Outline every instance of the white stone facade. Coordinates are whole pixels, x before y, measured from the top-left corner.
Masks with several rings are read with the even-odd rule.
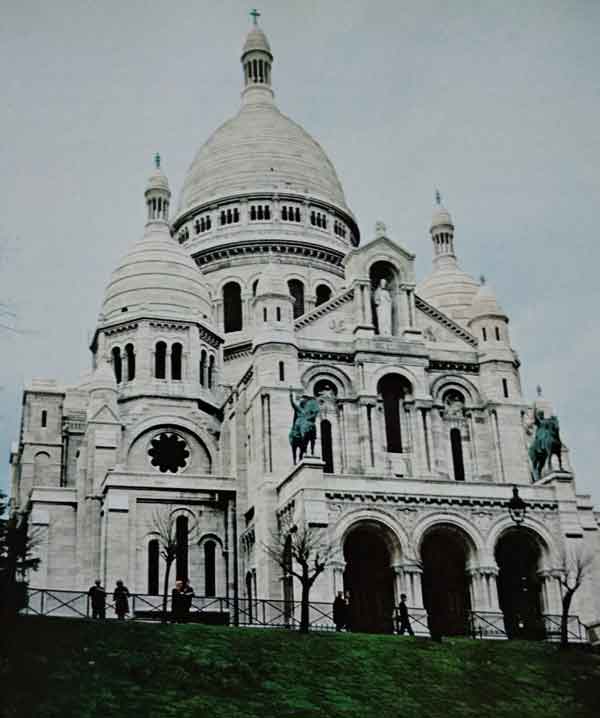
[[[78,387],[62,387],[50,381],[35,381],[25,389],[20,438],[13,451],[13,508],[30,508],[41,538],[41,567],[30,582],[42,588],[83,590],[98,576],[109,587],[120,577],[134,593],[152,593],[149,548],[152,510],[167,505],[199,526],[188,552],[188,576],[197,593],[283,598],[282,573],[262,548],[283,515],[325,529],[339,556],[315,583],[311,599],[331,603],[336,591],[351,588],[361,611],[373,610],[377,620],[362,626],[387,631],[389,613],[404,591],[415,616],[427,610],[443,632],[458,632],[454,623],[470,610],[497,622],[503,611],[519,621],[519,592],[535,590],[539,614],[560,614],[560,589],[556,579],[563,551],[592,553],[596,560],[571,608],[587,624],[600,619],[600,523],[588,496],[578,495],[565,448],[562,472],[555,467],[533,484],[528,452],[533,405],[522,397],[518,357],[510,344],[509,321],[490,289],[465,274],[458,265],[453,222],[448,212],[438,205],[432,219],[434,271],[417,287],[413,255],[380,224],[375,239],[360,245],[360,232],[333,167],[318,143],[276,108],[271,87],[272,54],[263,32],[254,26],[243,51],[244,87],[241,112],[218,129],[196,156],[183,186],[178,212],[169,226],[170,188],[158,165],[145,192],[149,218],[143,236],[123,259],[109,283],[92,345],[92,374]],[[292,418],[289,389],[319,398],[318,454],[293,467],[288,435]],[[392,336],[379,336],[371,294],[384,277],[392,299]],[[188,455],[174,472],[152,466],[150,448],[171,437]],[[529,506],[524,527],[517,533],[506,508],[514,484]],[[215,548],[214,569],[206,568],[207,542]]]

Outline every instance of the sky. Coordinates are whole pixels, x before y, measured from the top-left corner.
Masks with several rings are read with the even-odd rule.
[[[271,0],[260,3],[261,21],[274,53],[273,83],[279,108],[317,138],[333,161],[365,241],[373,238],[375,221],[385,221],[392,239],[416,254],[419,279],[431,270],[432,247],[428,231],[437,187],[455,222],[455,248],[462,268],[477,278],[483,273],[509,316],[512,341],[519,354],[524,394],[533,401],[537,384],[555,408],[577,477],[577,488],[600,504],[600,480],[596,466],[600,409],[599,252],[597,215],[600,211],[600,79],[597,45],[600,5],[596,0],[441,1]],[[144,230],[144,184],[152,169],[152,153],[159,151],[176,197],[193,156],[218,125],[238,111],[242,79],[239,56],[250,21],[248,4],[232,0],[156,3],[135,0],[1,1],[0,39],[0,323],[10,327],[0,331],[0,488],[7,488],[9,444],[18,437],[23,383],[34,377],[54,378],[73,384],[90,365],[88,345],[110,274],[119,258]]]

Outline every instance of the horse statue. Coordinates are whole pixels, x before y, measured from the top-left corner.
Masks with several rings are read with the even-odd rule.
[[[296,464],[297,454],[300,462],[305,455],[309,444],[311,454],[314,454],[316,438],[316,420],[321,408],[317,400],[307,395],[303,395],[297,404],[295,403],[292,390],[290,388],[290,400],[294,413],[293,423],[289,433],[289,441],[292,449],[293,463]]]
[[[536,431],[534,439],[528,451],[531,462],[534,481],[538,481],[547,462],[552,469],[552,456],[558,457],[559,468],[562,472],[562,458],[561,456],[562,444],[559,433],[559,423],[556,415],[545,419],[543,412],[536,409],[534,412],[534,423],[536,427]]]

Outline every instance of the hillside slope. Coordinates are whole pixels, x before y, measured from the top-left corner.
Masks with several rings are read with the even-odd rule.
[[[346,634],[313,634],[306,636],[281,630],[219,628],[199,625],[173,626],[133,623],[97,623],[64,619],[21,618],[3,642],[11,658],[0,665],[1,718],[43,717],[48,718],[134,716],[153,718],[208,716],[212,718],[289,717],[307,718],[347,716],[394,716],[428,718],[476,717],[513,718],[567,718],[599,715],[600,708],[600,657],[578,650],[560,652],[555,645],[519,642],[480,642],[467,639],[447,639],[441,644],[405,637]]]

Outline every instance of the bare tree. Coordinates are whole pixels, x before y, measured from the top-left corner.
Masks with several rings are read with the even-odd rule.
[[[266,552],[283,570],[298,579],[301,585],[301,609],[300,632],[309,632],[309,600],[311,588],[318,577],[335,558],[336,548],[329,542],[325,529],[305,524],[298,526],[290,520],[284,521],[280,524],[279,531],[271,533],[271,541],[263,546]]]
[[[153,513],[149,523],[149,532],[158,540],[160,557],[164,560],[165,567],[162,602],[162,622],[167,623],[167,612],[169,581],[172,564],[176,561],[178,554],[182,550],[184,540],[186,548],[198,533],[198,525],[196,521],[192,523],[188,522],[184,536],[178,531],[176,507],[168,505],[157,509]]]
[[[562,591],[561,639],[561,647],[565,649],[568,645],[568,621],[570,608],[574,594],[579,589],[592,565],[593,557],[590,553],[586,555],[582,549],[580,549],[570,554],[566,549],[562,552],[558,578]]]

